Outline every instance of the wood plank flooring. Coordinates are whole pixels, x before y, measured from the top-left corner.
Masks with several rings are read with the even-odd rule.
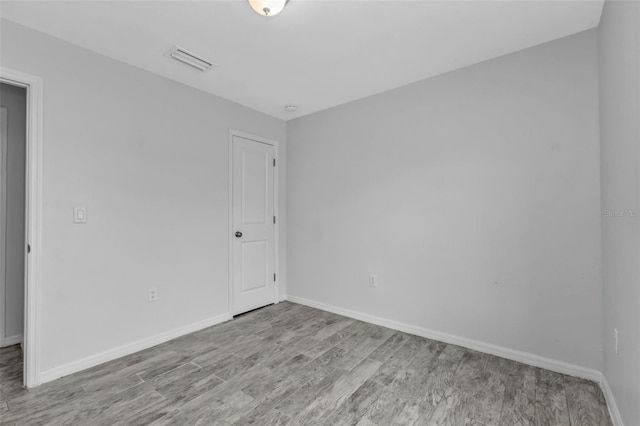
[[[249,313],[233,320],[29,390],[21,388],[22,351],[17,346],[0,350],[0,424],[9,425],[290,425],[611,425],[607,408],[598,384],[451,345],[391,330],[289,302],[284,302]]]

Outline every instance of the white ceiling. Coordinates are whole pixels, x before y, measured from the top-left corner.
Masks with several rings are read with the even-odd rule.
[[[424,1],[292,0],[280,15],[266,19],[252,11],[245,0],[209,1],[4,1],[0,2],[0,15],[8,19],[102,54],[257,110],[287,120],[575,33],[598,26],[604,0],[570,1],[563,0],[505,1]],[[175,44],[201,55],[219,65],[216,70],[203,73],[168,58],[164,54]],[[285,112],[283,106],[288,104],[299,105],[298,112]]]

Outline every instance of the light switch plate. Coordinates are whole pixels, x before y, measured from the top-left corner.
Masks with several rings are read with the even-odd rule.
[[[82,207],[78,207],[74,208],[74,214],[73,219],[75,224],[83,224],[87,222],[87,215],[86,208]]]

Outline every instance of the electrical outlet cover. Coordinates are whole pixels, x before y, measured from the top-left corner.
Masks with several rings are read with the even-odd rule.
[[[376,275],[372,274],[371,274],[369,278],[369,283],[370,287],[374,287],[374,288],[378,287],[378,280]]]

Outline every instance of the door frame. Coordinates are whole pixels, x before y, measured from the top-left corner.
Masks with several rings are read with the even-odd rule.
[[[41,385],[40,372],[41,302],[42,274],[41,270],[42,238],[42,187],[43,165],[43,81],[41,77],[4,67],[0,67],[0,82],[25,88],[27,92],[26,168],[25,244],[24,251],[26,259],[25,264],[25,295],[23,339],[24,359],[23,382],[26,387],[35,387]],[[28,247],[32,248],[29,253]]]
[[[233,244],[234,242],[233,233],[233,140],[234,136],[240,137],[264,144],[270,145],[274,147],[274,157],[276,164],[273,183],[274,187],[274,216],[276,216],[276,222],[274,226],[274,272],[276,276],[273,299],[274,304],[279,302],[280,286],[279,259],[279,231],[280,227],[279,204],[279,151],[279,142],[274,140],[254,135],[238,130],[229,128],[229,190],[228,237],[228,245],[229,249],[228,256],[229,260],[228,269],[228,310],[230,318],[236,314],[233,308]]]

